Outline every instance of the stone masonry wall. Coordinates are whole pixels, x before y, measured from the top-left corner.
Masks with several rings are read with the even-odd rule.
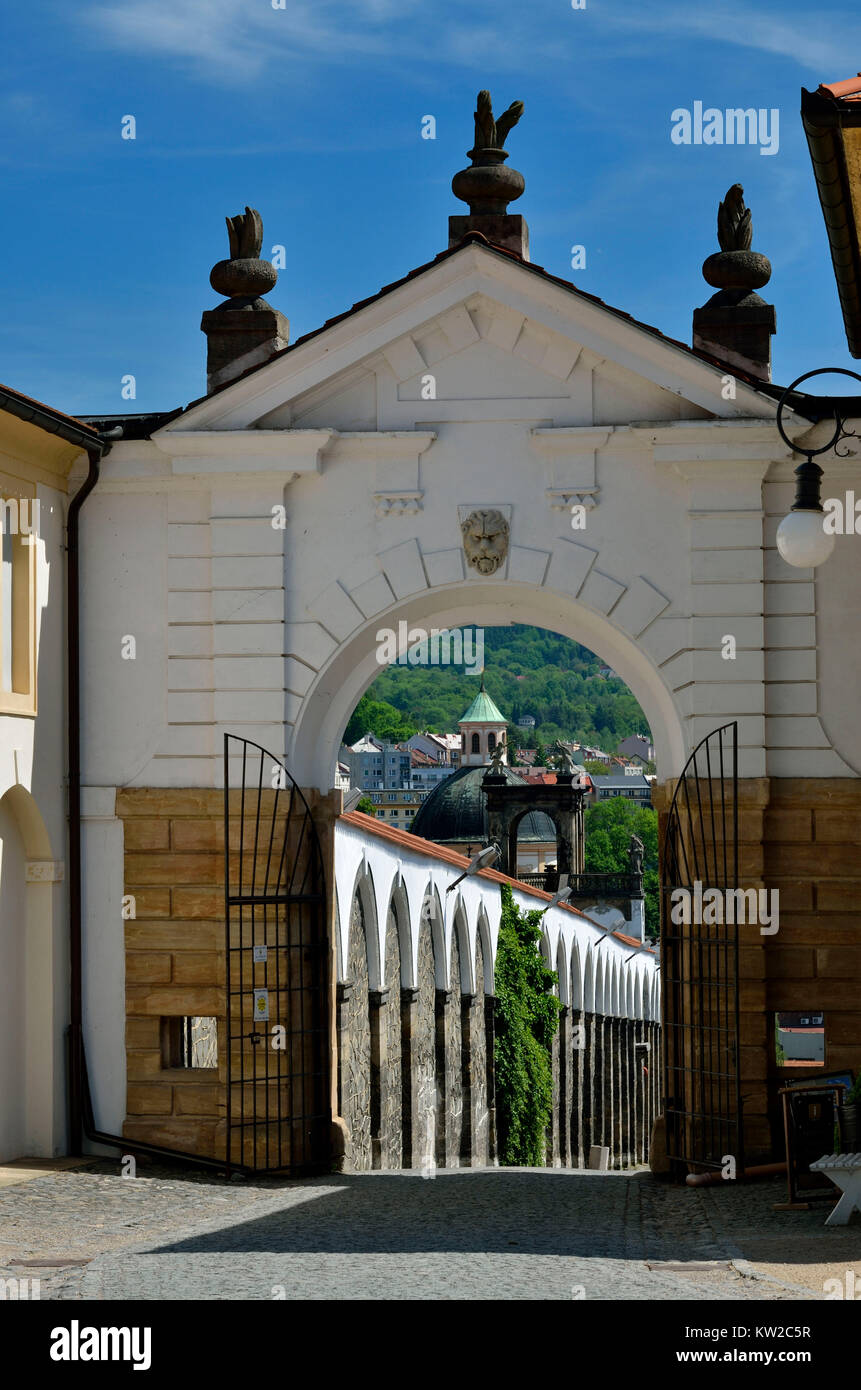
[[[784,1147],[778,1090],[787,1080],[861,1069],[861,779],[761,779],[740,779],[738,786],[739,838],[739,885],[744,888],[779,890],[779,930],[763,936],[757,924],[739,926],[740,1070],[744,1109],[746,1159],[749,1163],[782,1158]],[[821,1071],[777,1067],[774,1038],[775,1011],[822,1010],[825,1016],[825,1068]],[[668,784],[653,791],[662,836],[673,787]]]
[[[117,815],[123,820],[125,843],[125,894],[133,900],[134,914],[124,922],[126,957],[127,1138],[215,1158],[225,1155],[227,1090],[223,823],[223,796],[219,790],[132,788],[117,792]],[[479,953],[477,994],[463,994],[459,961],[453,957],[449,990],[436,989],[433,938],[428,922],[421,928],[417,990],[370,991],[361,907],[354,902],[348,987],[330,998],[333,1081],[332,1105],[346,1131],[343,1168],[469,1166],[496,1162],[496,1132],[493,1069],[493,998],[483,990],[483,960]],[[640,1074],[642,1053],[633,1053],[634,1028],[611,1031],[605,1021],[578,1013],[565,1021],[554,1049],[554,1107],[548,1163],[586,1167],[589,1143],[608,1142],[614,1128],[608,1115],[599,1113],[605,1096],[622,1095],[622,1076],[632,1069],[637,1079],[637,1100],[625,1125],[636,1131],[636,1142],[615,1145],[611,1163],[626,1163],[630,1148],[644,1158],[654,1105]],[[170,1066],[165,1019],[213,1016],[217,1023],[218,1061],[212,1070]],[[331,856],[337,795],[323,796],[306,792],[320,834],[327,884],[332,884]],[[395,916],[389,924],[391,960],[398,956]],[[657,1049],[657,1024],[639,1024]],[[600,1035],[601,1047],[588,1045]]]
[[[123,1133],[129,1138],[208,1156],[221,1156],[225,1151],[226,1119],[226,1040],[223,793],[215,789],[127,788],[117,792],[116,811],[124,826],[124,893],[132,898],[134,914],[124,921],[126,965],[127,1114]],[[218,1066],[210,1070],[170,1067],[163,1020],[184,1016],[214,1017],[217,1021]],[[320,836],[327,882],[331,882],[330,841],[325,829],[336,816],[341,794],[306,793]]]

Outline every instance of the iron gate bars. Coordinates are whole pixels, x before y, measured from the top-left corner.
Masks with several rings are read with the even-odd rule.
[[[665,1108],[668,1158],[679,1177],[691,1165],[720,1170],[727,1156],[733,1156],[738,1177],[744,1173],[744,1145],[739,1051],[738,940],[739,896],[732,891],[738,887],[737,724],[732,722],[713,731],[696,746],[675,788],[663,840],[661,936]],[[718,889],[719,905],[702,903],[709,889]]]
[[[224,740],[224,812],[227,1054],[226,1067],[226,1168],[298,1174],[324,1170],[328,1164],[330,1135],[329,1042],[327,1021],[328,963],[323,862],[318,835],[306,799],[280,760],[252,741],[226,733]]]

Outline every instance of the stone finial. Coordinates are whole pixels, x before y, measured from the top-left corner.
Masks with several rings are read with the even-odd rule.
[[[494,121],[490,92],[482,89],[477,96],[477,108],[474,114],[475,122],[475,137],[473,150],[467,152],[474,167],[487,162],[487,153],[499,153],[507,157],[504,147],[505,138],[509,132],[519,121],[524,109],[524,102],[514,101],[498,121]]]
[[[246,206],[245,213],[225,219],[229,236],[230,258],[216,263],[210,272],[210,284],[218,293],[226,295],[229,301],[242,301],[230,303],[229,307],[238,308],[250,307],[247,302],[269,292],[277,283],[277,272],[270,262],[260,259],[263,236],[263,226],[260,212]],[[256,307],[263,308],[269,307],[260,301]],[[218,306],[224,310],[229,304]]]
[[[249,208],[246,204],[245,214],[238,214],[234,217],[225,219],[228,230],[229,245],[232,260],[247,258],[258,259],[262,248],[263,232],[262,217],[258,210]]]
[[[449,246],[454,245],[470,231],[480,231],[492,243],[513,251],[528,260],[528,229],[522,216],[508,214],[508,204],[521,196],[525,189],[525,180],[517,170],[503,166],[509,155],[503,147],[504,139],[520,119],[524,109],[523,101],[514,101],[498,120],[494,119],[490,93],[485,90],[478,93],[475,115],[474,147],[466,153],[472,164],[456,174],[452,181],[452,189],[456,196],[469,205],[469,214],[449,217]]]
[[[708,257],[701,268],[707,283],[720,290],[755,290],[767,284],[771,276],[771,264],[767,257],[751,250],[752,234],[751,212],[744,204],[742,185],[736,184],[729,189],[723,202],[719,204],[717,223],[720,251]]]
[[[776,330],[775,309],[754,292],[769,282],[772,268],[769,258],[752,250],[752,227],[750,210],[745,206],[742,186],[734,183],[719,206],[717,221],[718,242],[721,250],[709,256],[703,264],[702,271],[705,281],[718,291],[703,307],[695,309],[693,317],[693,345],[734,367],[738,367],[764,380],[771,380],[771,337]]]
[[[207,390],[211,391],[236,377],[249,368],[267,361],[275,352],[286,346],[289,340],[289,324],[286,318],[260,297],[270,291],[277,283],[277,272],[271,263],[260,258],[263,240],[263,223],[259,211],[246,206],[244,214],[226,218],[229,242],[230,258],[215,263],[210,274],[210,283],[217,292],[228,297],[216,309],[203,312],[201,328],[208,338],[207,369]]]

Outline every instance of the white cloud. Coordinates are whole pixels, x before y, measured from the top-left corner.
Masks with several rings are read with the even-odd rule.
[[[390,45],[389,24],[419,7],[422,0],[352,0],[348,6],[340,0],[287,0],[286,8],[278,11],[262,1],[252,6],[242,0],[137,0],[136,4],[112,3],[93,4],[81,15],[99,41],[106,47],[181,60],[223,81],[242,83],[259,75],[272,60],[371,56],[385,53]]]
[[[846,56],[861,48],[861,26],[855,13],[823,12],[805,4],[796,22],[786,21],[784,4],[769,13],[754,13],[752,3],[725,3],[695,8],[690,5],[676,5],[668,7],[637,6],[606,13],[608,24],[625,31],[682,38],[686,36],[724,43],[786,58],[817,74],[817,81],[832,81],[850,75],[854,60]]]
[[[689,1],[658,6],[627,0],[566,14],[565,0],[530,0],[528,7],[501,6],[494,0],[472,0],[468,7],[451,0],[306,0],[286,0],[285,9],[273,9],[269,0],[97,0],[78,13],[98,42],[107,48],[180,61],[199,76],[230,85],[246,85],[275,63],[295,81],[321,66],[381,58],[402,64],[402,76],[423,80],[430,62],[525,73],[544,69],[547,62],[567,62],[574,76],[579,65],[667,55],[667,45],[702,41],[701,47],[723,43],[795,62],[819,81],[850,75],[853,64],[846,55],[861,48],[861,26],[855,14],[799,8],[797,20],[787,16],[787,0],[765,12],[760,0],[722,0],[718,5],[696,6]]]

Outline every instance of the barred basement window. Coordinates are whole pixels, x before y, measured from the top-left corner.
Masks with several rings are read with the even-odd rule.
[[[214,1017],[194,1016],[162,1018],[162,1050],[163,1066],[167,1068],[199,1069],[214,1070],[218,1067],[217,1021]]]

